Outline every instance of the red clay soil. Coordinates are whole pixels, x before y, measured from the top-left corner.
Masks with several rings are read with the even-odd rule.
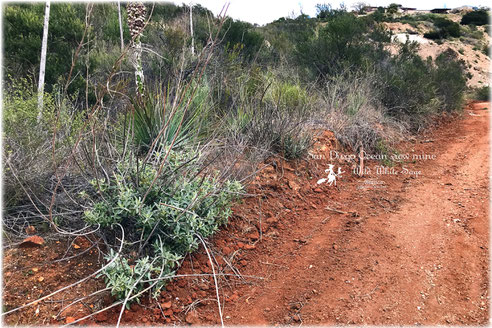
[[[235,208],[229,224],[209,242],[219,282],[218,286],[224,323],[228,325],[370,324],[385,325],[441,324],[464,325],[486,325],[489,321],[489,121],[490,103],[474,103],[465,110],[462,118],[449,118],[420,137],[400,144],[398,155],[410,157],[399,163],[368,161],[364,165],[369,171],[362,178],[352,172],[353,160],[330,160],[330,152],[338,149],[332,133],[326,132],[318,138],[307,160],[292,162],[271,159],[248,190],[251,195]],[[154,325],[167,323],[210,325],[220,324],[211,266],[202,248],[186,259],[177,274],[194,275],[175,279],[168,285],[158,301],[143,299],[141,305],[134,305],[123,313],[123,323]],[[68,310],[55,320],[51,316],[61,308],[59,297],[57,302],[43,303],[36,317],[35,306],[7,316],[6,323],[13,324],[67,323],[100,308],[111,300],[88,299],[86,303]],[[18,250],[11,249],[4,260],[4,302],[11,308],[20,305],[21,299],[11,296],[22,291],[20,284],[11,282],[20,272],[8,268]],[[98,315],[83,323],[94,324],[115,324],[120,310],[116,308]],[[318,179],[327,177],[328,164],[334,164],[335,174],[340,166],[344,173],[337,180],[337,185],[317,184]],[[90,293],[100,281],[91,281],[83,290],[85,295]],[[57,268],[45,267],[47,275]]]

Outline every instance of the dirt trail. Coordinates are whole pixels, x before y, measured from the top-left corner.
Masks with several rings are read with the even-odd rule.
[[[402,153],[435,155],[435,160],[418,160],[404,166],[413,171],[421,171],[421,176],[413,178],[409,175],[381,175],[377,178],[385,183],[383,188],[355,191],[362,180],[339,181],[338,189],[326,186],[303,196],[310,208],[293,209],[297,215],[297,224],[291,226],[288,232],[255,253],[251,260],[259,264],[244,269],[241,273],[267,277],[264,283],[241,288],[239,301],[225,304],[224,310],[227,324],[368,324],[487,324],[489,315],[488,275],[489,191],[489,137],[488,132],[489,110],[483,110],[484,104],[477,104],[465,112],[466,119],[445,124],[419,141],[407,144]],[[348,213],[344,214],[325,209],[327,207]]]

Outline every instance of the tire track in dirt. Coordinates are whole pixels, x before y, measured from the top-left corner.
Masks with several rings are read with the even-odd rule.
[[[436,154],[437,160],[408,164],[409,169],[422,171],[422,176],[414,179],[402,176],[382,176],[386,189],[356,191],[359,180],[340,183],[337,192],[328,195],[315,192],[305,197],[308,204],[318,201],[319,206],[298,211],[298,220],[289,232],[280,236],[285,241],[279,242],[266,253],[256,253],[255,262],[267,264],[255,266],[252,272],[245,268],[242,273],[268,277],[267,281],[259,285],[240,287],[241,300],[224,307],[227,324],[411,324],[485,324],[488,320],[488,260],[488,213],[489,189],[488,178],[489,146],[488,127],[489,111],[476,107],[466,111],[464,120],[446,123],[424,138],[432,138],[433,142],[423,143],[419,142],[402,145],[407,152]],[[335,213],[325,210],[326,205],[359,215]]]

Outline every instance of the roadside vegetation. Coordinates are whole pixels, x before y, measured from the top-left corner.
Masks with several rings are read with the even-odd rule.
[[[106,265],[98,271],[118,303],[127,306],[149,291],[156,296],[188,253],[206,245],[205,240],[226,223],[234,203],[239,200],[259,164],[270,156],[298,159],[306,155],[315,130],[330,129],[348,151],[361,145],[368,150],[387,149],[406,135],[420,131],[437,115],[461,110],[467,89],[464,64],[451,49],[434,59],[421,59],[417,52],[418,44],[409,42],[398,45],[399,51],[392,55],[387,49],[391,35],[376,14],[358,17],[352,13],[320,4],[317,17],[282,18],[261,27],[213,14],[199,5],[193,7],[193,37],[190,33],[189,7],[162,3],[147,5],[143,28],[136,33],[128,28],[129,17],[122,5],[123,49],[121,45],[117,6],[109,4],[53,3],[50,20],[43,113],[39,121],[37,86],[44,4],[11,4],[4,5],[5,57],[3,110],[4,232],[20,240],[26,237],[26,226],[35,226],[38,231],[71,236],[85,235],[105,253]],[[459,24],[435,16],[435,38],[460,37]],[[141,58],[135,55],[136,42],[141,42]],[[140,69],[144,79],[135,74]]]

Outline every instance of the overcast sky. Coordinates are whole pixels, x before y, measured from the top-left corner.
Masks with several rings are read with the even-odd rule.
[[[227,13],[230,17],[253,23],[264,24],[268,23],[278,18],[289,16],[292,12],[297,16],[301,11],[306,14],[312,16],[316,14],[315,6],[319,3],[329,3],[335,8],[339,6],[342,1],[350,10],[353,4],[362,0],[333,1],[309,0],[229,0],[229,8]],[[419,9],[448,8],[452,8],[465,5],[480,6],[486,6],[489,0],[406,0],[394,1],[376,0],[368,1],[362,1],[374,6],[386,6],[391,3],[395,2],[407,7],[415,7]],[[198,3],[211,10],[214,14],[218,14],[227,0],[187,0],[175,1],[177,3],[191,3],[189,2]]]

